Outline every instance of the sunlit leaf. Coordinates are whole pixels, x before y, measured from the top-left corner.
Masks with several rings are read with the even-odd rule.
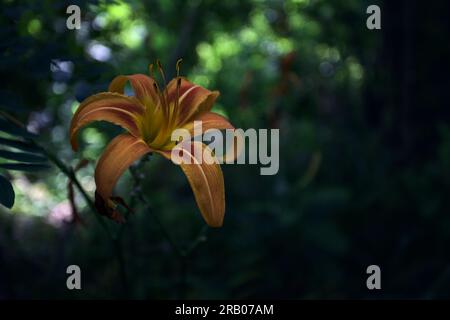
[[[25,138],[33,138],[37,137],[36,135],[32,133],[27,131],[26,129],[19,126],[10,122],[0,118],[0,131],[2,131],[10,134],[13,135],[21,136]]]
[[[33,172],[41,170],[49,169],[51,167],[48,165],[42,164],[38,164],[18,163],[0,163],[0,168],[6,169],[9,170],[16,170],[20,171]]]
[[[25,151],[37,153],[41,152],[40,148],[33,145],[33,144],[26,142],[18,140],[13,139],[9,139],[0,137],[0,145],[8,146],[14,148],[19,149]]]
[[[1,189],[0,196],[0,203],[8,208],[12,208],[14,204],[15,195],[14,190],[11,184],[4,176],[0,175],[0,191]]]
[[[33,163],[41,163],[46,161],[46,158],[42,156],[30,153],[22,152],[15,152],[4,150],[0,150],[0,158],[2,158],[10,160]]]

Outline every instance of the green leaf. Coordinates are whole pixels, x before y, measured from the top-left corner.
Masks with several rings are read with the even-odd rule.
[[[26,138],[35,138],[38,136],[34,134],[30,132],[29,132],[24,128],[5,120],[0,118],[0,131],[1,131],[17,136],[17,135]]]
[[[42,164],[38,164],[18,163],[0,163],[0,168],[6,169],[9,170],[14,170],[30,172],[34,172],[36,171],[49,169],[51,167],[48,165]]]
[[[1,189],[0,196],[0,203],[8,208],[12,208],[14,204],[15,195],[14,190],[11,184],[4,176],[0,175],[0,191]]]
[[[11,147],[25,151],[36,153],[40,153],[41,149],[38,147],[30,143],[18,140],[13,139],[9,139],[0,137],[0,145],[3,145]]]
[[[46,162],[46,158],[42,156],[33,154],[31,153],[19,152],[15,152],[3,150],[0,150],[0,157],[5,159],[18,161],[32,163],[39,163]]]

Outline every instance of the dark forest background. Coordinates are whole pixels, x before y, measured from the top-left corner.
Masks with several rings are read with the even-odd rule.
[[[23,1],[1,0],[0,31],[0,111],[0,191],[5,199],[10,182],[14,186],[15,200],[12,210],[0,205],[0,298],[69,298],[73,299],[110,298],[164,299],[169,298],[286,298],[290,299],[341,298],[449,298],[450,289],[450,217],[449,206],[450,175],[449,76],[449,1],[284,0],[218,1],[207,0],[173,1]],[[83,157],[90,163],[75,173],[91,198],[95,189],[92,176],[96,160],[106,144],[121,129],[105,123],[95,123],[81,133],[85,142],[78,154],[70,150],[67,128],[77,104],[89,95],[105,90],[110,80],[117,74],[146,73],[148,64],[160,58],[168,73],[174,73],[176,59],[183,57],[182,73],[194,82],[222,93],[214,110],[225,114],[237,128],[280,128],[280,172],[274,176],[260,176],[258,165],[223,166],[226,190],[226,211],[224,228],[206,230],[185,177],[177,167],[155,155],[138,168],[149,206],[135,200],[133,177],[126,172],[117,188],[137,211],[123,226],[104,220],[115,239],[109,237],[78,191],[70,198],[67,177],[34,142],[56,155],[65,166],[74,168]],[[381,266],[382,290],[375,292],[366,289],[366,267],[372,264]],[[82,14],[82,28],[76,32],[65,28],[68,4],[79,4]],[[78,264],[82,271],[82,290],[66,290],[66,266]],[[366,29],[366,9],[371,3],[381,6],[382,30]],[[166,232],[180,249],[190,248],[189,254],[180,256],[168,240]],[[27,150],[26,159],[15,159],[8,151]],[[11,116],[25,124],[28,131],[14,124]],[[73,218],[73,203],[81,220]]]

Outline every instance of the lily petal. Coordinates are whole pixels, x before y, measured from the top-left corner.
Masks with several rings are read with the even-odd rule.
[[[184,78],[180,77],[181,81],[179,91],[177,92],[177,78],[172,79],[167,86],[169,103],[174,103],[176,98],[179,97],[179,119],[178,124],[183,124],[190,120],[193,115],[211,110],[214,103],[220,93],[217,91],[211,91],[190,82]]]
[[[180,165],[188,180],[193,191],[197,204],[204,219],[209,226],[214,227],[218,227],[222,226],[225,212],[225,195],[223,175],[219,164],[209,148],[203,143],[196,141],[186,141],[176,146],[175,150],[178,154],[182,154],[183,161]],[[170,159],[171,151],[164,152],[158,151],[165,157]]]
[[[188,129],[193,137],[194,131],[194,121],[201,121],[202,133],[209,129],[216,129],[220,130],[229,129],[235,129],[233,125],[224,117],[216,113],[212,112],[206,112],[200,114],[192,119],[192,122],[187,123],[183,128]]]
[[[88,124],[94,121],[108,121],[121,126],[133,135],[137,137],[140,134],[139,129],[136,123],[136,116],[143,114],[144,108],[138,100],[132,97],[124,96],[120,94],[107,92],[94,95],[83,101],[78,108],[72,119],[70,130],[70,139],[73,150],[78,150],[76,135],[79,129]]]
[[[225,117],[213,112],[205,112],[207,113],[202,113],[192,119],[193,120],[182,127],[189,130],[191,137],[195,137],[195,132],[201,132],[202,135],[209,129],[225,130],[226,129],[236,129]],[[241,153],[243,149],[244,145],[244,138],[238,133],[240,132],[236,132],[233,140],[231,146],[228,146],[228,150],[222,155],[216,155],[216,157],[220,158],[223,162],[228,163],[232,163]],[[201,121],[201,129],[196,130],[196,125],[199,127],[200,122],[197,121]]]
[[[112,140],[105,149],[98,162],[95,171],[95,181],[97,189],[97,193],[107,202],[109,201],[112,195],[112,191],[118,180],[123,173],[133,162],[141,157],[145,154],[152,151],[143,140],[140,139],[129,134],[121,134]]]
[[[158,94],[155,89],[154,84],[157,82],[152,78],[143,74],[135,74],[133,75],[122,75],[115,77],[112,81],[109,86],[109,91],[123,94],[125,85],[127,81],[129,81],[133,89],[136,98],[139,99],[145,106],[148,102],[155,107],[159,101]]]

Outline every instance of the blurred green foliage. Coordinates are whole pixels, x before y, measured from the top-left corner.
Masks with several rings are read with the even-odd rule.
[[[170,76],[174,74],[177,59],[183,57],[182,73],[192,81],[222,93],[214,110],[227,116],[237,128],[280,128],[280,172],[274,176],[260,176],[258,165],[223,166],[226,189],[226,211],[224,228],[211,230],[182,265],[149,210],[158,215],[174,239],[181,247],[188,247],[204,225],[184,174],[172,164],[154,155],[139,168],[144,180],[143,190],[152,208],[133,200],[133,180],[129,172],[122,177],[117,192],[133,203],[136,212],[123,228],[107,220],[108,228],[121,233],[120,247],[124,254],[127,288],[123,286],[113,246],[77,191],[74,199],[83,223],[72,223],[67,177],[56,169],[39,172],[0,171],[14,186],[16,197],[12,211],[0,206],[0,298],[295,298],[424,298],[447,297],[450,286],[448,253],[450,223],[447,194],[450,180],[450,127],[439,115],[445,83],[422,66],[436,54],[448,57],[448,48],[439,46],[439,34],[430,42],[421,28],[445,26],[445,20],[434,19],[430,10],[424,10],[415,27],[403,29],[399,23],[417,13],[419,8],[402,1],[395,5],[376,0],[383,8],[383,31],[366,30],[366,7],[374,1],[356,0],[278,0],[222,1],[205,0],[173,1],[20,1],[2,0],[0,70],[3,79],[0,108],[27,124],[27,129],[37,135],[39,143],[59,156],[62,161],[74,168],[85,157],[91,163],[77,172],[80,182],[91,196],[95,189],[93,178],[94,164],[107,142],[121,129],[101,122],[84,129],[80,153],[71,152],[67,130],[73,113],[83,98],[106,89],[109,82],[117,74],[147,73],[148,64],[159,58]],[[379,264],[383,273],[382,292],[367,291],[365,270],[369,264]],[[82,269],[82,291],[66,290],[66,266],[77,263]],[[79,4],[82,14],[81,30],[66,30],[67,5]],[[1,144],[5,153],[15,147]],[[417,50],[421,44],[427,46],[428,51]],[[12,137],[1,131],[1,139]]]

